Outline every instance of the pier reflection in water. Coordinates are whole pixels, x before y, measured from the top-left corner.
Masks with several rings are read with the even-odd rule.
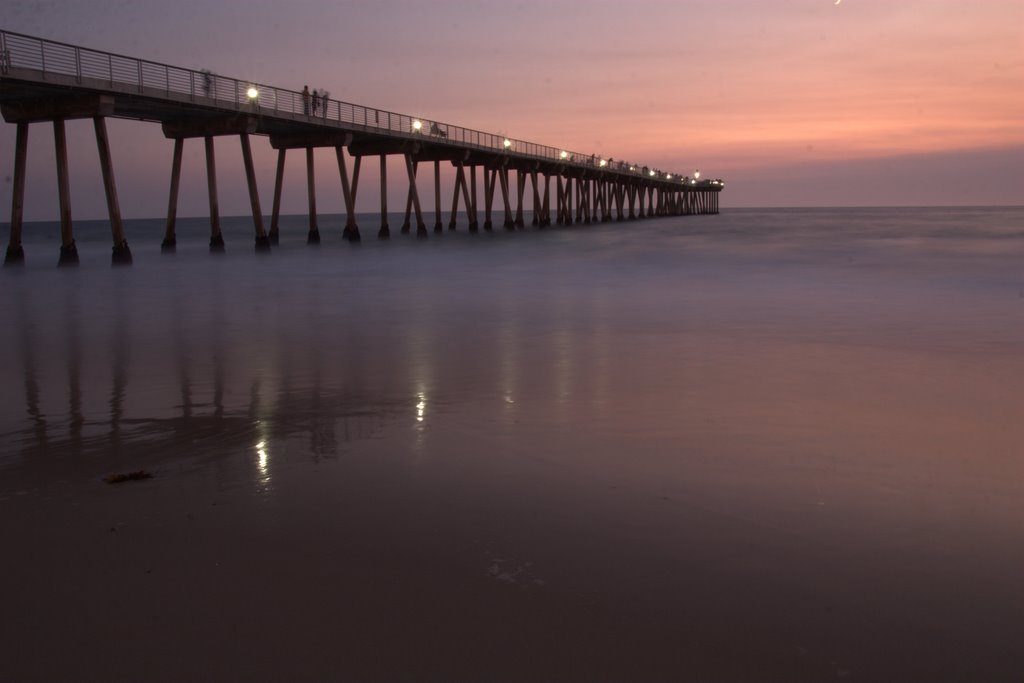
[[[304,440],[306,454],[315,459],[336,456],[345,441],[367,437],[408,409],[410,399],[400,391],[380,397],[364,393],[373,389],[364,375],[365,342],[350,330],[323,320],[326,293],[316,286],[283,302],[243,264],[179,264],[150,263],[151,271],[72,271],[39,281],[34,274],[15,275],[7,281],[5,343],[17,360],[3,370],[5,386],[23,389],[5,392],[0,466],[117,468],[137,465],[158,466],[164,458],[213,457],[260,442],[264,469],[270,440]],[[239,275],[253,280],[236,287]]]

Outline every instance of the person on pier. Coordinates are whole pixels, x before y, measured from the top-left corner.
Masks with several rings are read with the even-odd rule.
[[[303,113],[308,116],[310,113],[310,93],[308,85],[304,85],[302,92],[303,108]]]

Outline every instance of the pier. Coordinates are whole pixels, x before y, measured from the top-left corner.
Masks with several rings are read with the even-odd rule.
[[[210,251],[225,249],[220,229],[213,139],[219,135],[239,138],[253,218],[256,251],[269,251],[279,238],[279,217],[287,151],[305,150],[309,213],[308,243],[319,243],[313,160],[314,148],[334,148],[345,209],[344,238],[357,243],[362,237],[354,209],[364,157],[378,157],[381,182],[379,239],[389,239],[387,171],[388,157],[396,156],[408,179],[404,219],[399,232],[430,236],[416,183],[420,167],[432,164],[434,192],[433,233],[443,233],[441,163],[451,164],[456,175],[447,228],[454,231],[459,210],[466,215],[470,232],[493,229],[498,197],[505,230],[524,229],[524,202],[531,201],[533,226],[632,220],[647,217],[718,213],[722,181],[625,162],[474,130],[422,117],[387,111],[197,70],[188,69],[0,30],[0,114],[16,128],[10,235],[4,265],[23,263],[25,256],[21,242],[29,124],[50,123],[54,134],[61,230],[59,266],[78,263],[73,231],[65,120],[92,118],[111,225],[113,264],[131,264],[131,254],[121,217],[105,120],[110,117],[156,122],[174,146],[162,251],[175,251],[178,188],[185,140],[203,140],[209,193]],[[252,136],[266,137],[278,154],[269,227],[265,227],[251,150]]]

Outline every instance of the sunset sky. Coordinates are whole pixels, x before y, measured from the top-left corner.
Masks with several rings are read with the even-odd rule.
[[[902,0],[678,0],[674,1],[466,0],[403,1],[295,0],[288,2],[61,0],[53,2],[8,0],[0,25],[9,30],[289,88],[327,88],[334,98],[581,151],[727,180],[722,207],[777,206],[1024,204],[1024,0]],[[110,126],[122,210],[130,218],[161,216],[165,210],[172,145],[156,125],[118,121]],[[105,215],[94,139],[87,121],[69,124],[74,216],[94,219]],[[47,220],[57,217],[51,130],[35,124],[30,133],[26,218]],[[222,213],[248,212],[237,141],[217,141]],[[207,213],[200,143],[187,143],[180,215]],[[318,202],[324,212],[341,211],[336,168],[326,151],[318,155]],[[9,212],[14,125],[0,126],[0,212]],[[302,213],[305,199],[300,154],[289,156],[284,211]],[[254,143],[264,210],[269,212],[275,159],[265,139]],[[359,196],[359,210],[374,211],[378,200],[369,173]]]

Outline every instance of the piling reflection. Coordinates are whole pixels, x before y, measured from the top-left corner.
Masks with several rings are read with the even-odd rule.
[[[254,455],[254,482],[258,491],[272,490],[275,445],[300,439],[306,455],[315,461],[339,456],[348,442],[371,437],[406,412],[408,403],[400,397],[362,395],[356,387],[367,382],[340,370],[338,356],[324,351],[331,347],[321,333],[296,334],[278,346],[262,338],[254,345],[248,337],[256,329],[276,327],[268,306],[237,315],[216,286],[209,289],[206,305],[197,307],[175,295],[167,298],[162,309],[147,310],[144,318],[139,317],[139,296],[114,279],[95,283],[100,289],[92,295],[79,286],[68,286],[57,309],[29,288],[15,288],[9,308],[14,317],[4,336],[20,361],[4,370],[20,373],[22,416],[5,409],[0,427],[6,445],[0,451],[0,466],[46,466],[62,463],[88,463],[101,468],[153,466],[185,457],[218,458],[246,452]],[[418,422],[426,419],[427,393],[418,394]],[[307,313],[314,319],[315,302]]]
[[[18,345],[25,400],[25,410],[29,423],[26,430],[26,439],[35,444],[38,451],[45,453],[48,446],[48,432],[46,418],[40,406],[40,390],[37,372],[36,349],[33,326],[30,322],[28,304],[23,298],[18,298],[15,303],[16,317],[14,327],[18,332]],[[80,411],[72,410],[72,418],[75,422],[80,421]],[[69,382],[73,395],[76,384]]]

